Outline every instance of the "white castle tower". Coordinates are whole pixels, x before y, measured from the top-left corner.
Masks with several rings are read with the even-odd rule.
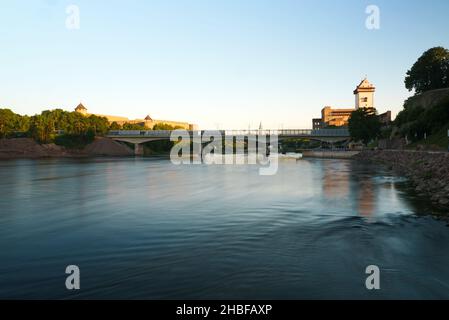
[[[374,108],[374,99],[375,87],[369,82],[367,78],[366,78],[359,84],[354,92],[355,96],[355,107],[356,109],[363,108]]]

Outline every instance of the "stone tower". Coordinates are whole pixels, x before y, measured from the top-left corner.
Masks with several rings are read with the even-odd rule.
[[[367,78],[365,78],[357,87],[354,92],[355,96],[355,107],[356,109],[363,108],[374,108],[374,99],[375,87],[369,82]]]
[[[75,111],[84,115],[88,114],[87,113],[87,108],[82,105],[84,104],[80,103],[75,110]]]

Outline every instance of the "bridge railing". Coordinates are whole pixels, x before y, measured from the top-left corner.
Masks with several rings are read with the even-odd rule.
[[[349,137],[350,135],[348,129],[322,129],[318,130],[302,129],[288,129],[286,130],[225,130],[215,131],[227,136],[246,136],[267,135],[274,136],[272,135],[299,137]],[[169,137],[173,131],[163,130],[116,130],[109,132],[109,136],[128,137]],[[190,134],[202,134],[206,131],[190,131]]]
[[[171,135],[172,131],[164,130],[116,130],[114,131],[109,131],[108,135],[110,136],[131,137],[141,136],[142,137],[166,137]]]
[[[317,137],[346,137],[350,136],[348,129],[322,129],[318,130],[304,129],[288,129],[284,130],[226,130],[225,133],[227,135],[233,136],[262,135],[267,135],[290,136],[301,136],[308,137],[306,136]]]
[[[349,131],[350,130],[342,128],[344,129],[328,129],[312,130],[312,135],[317,136],[337,137],[349,137],[350,135]]]

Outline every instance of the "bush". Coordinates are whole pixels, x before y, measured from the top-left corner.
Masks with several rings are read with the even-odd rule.
[[[172,131],[180,129],[184,129],[182,127],[178,126],[174,126],[164,123],[160,123],[155,125],[154,124],[153,130],[158,131],[158,130],[165,131]]]
[[[140,130],[144,131],[145,130],[149,130],[149,128],[142,124],[139,124],[125,123],[122,127],[123,130]]]
[[[92,130],[88,132],[88,133],[80,135],[74,134],[65,134],[57,136],[56,136],[55,140],[55,144],[71,149],[81,149],[83,148],[94,141],[95,137],[95,135]]]

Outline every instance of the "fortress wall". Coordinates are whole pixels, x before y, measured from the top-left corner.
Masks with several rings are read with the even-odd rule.
[[[115,122],[120,125],[123,125],[127,123],[132,124],[136,124],[148,127],[151,130],[155,125],[160,124],[166,124],[175,127],[179,127],[186,130],[197,130],[197,126],[193,124],[190,124],[186,122],[173,121],[167,120],[151,120],[139,119],[131,120],[125,117],[115,116],[111,115],[93,114],[78,111],[86,116],[95,115],[101,117],[107,118],[110,123]]]

